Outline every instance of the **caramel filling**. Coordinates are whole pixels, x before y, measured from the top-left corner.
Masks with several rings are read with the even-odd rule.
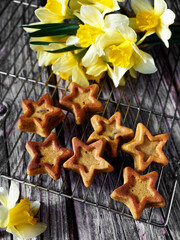
[[[128,192],[136,197],[136,200],[139,204],[144,197],[149,197],[153,196],[149,189],[148,188],[150,180],[148,179],[143,181],[139,179],[134,177],[135,176],[132,176],[133,180],[133,182],[131,186],[129,188]]]
[[[77,161],[77,163],[84,166],[86,171],[86,172],[90,172],[89,171],[91,167],[91,166],[96,165],[96,166],[100,164],[100,162],[96,158],[95,154],[96,156],[96,149],[95,149],[91,151],[90,152],[82,148],[81,151],[81,155]]]
[[[46,108],[45,103],[43,103],[43,104],[39,106],[38,105],[32,106],[34,107],[33,111],[33,115],[32,113],[31,117],[36,117],[40,120],[42,121],[43,120],[45,115],[49,112],[50,112],[50,110]]]
[[[156,148],[159,143],[159,141],[153,141],[151,142],[146,135],[144,138],[144,142],[143,144],[136,147],[137,150],[142,152],[144,155],[144,161],[147,161],[150,156],[158,157],[158,152],[157,154]]]
[[[109,125],[105,124],[102,122],[103,129],[102,134],[103,135],[108,137],[112,140],[114,140],[116,134],[120,133],[119,129],[118,131],[116,127],[116,122],[113,122],[113,123]]]
[[[54,164],[55,159],[61,155],[62,155],[62,151],[60,150],[55,149],[54,143],[53,145],[51,142],[51,144],[45,147],[38,148],[38,151],[40,155],[40,163],[47,163],[51,165],[52,167]]]
[[[73,103],[74,102],[79,104],[82,109],[84,105],[92,103],[92,102],[89,98],[89,92],[85,93],[86,92],[81,93],[79,92],[77,96],[73,99]]]

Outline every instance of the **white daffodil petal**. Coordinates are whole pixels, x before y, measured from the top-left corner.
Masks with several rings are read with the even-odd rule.
[[[66,13],[68,5],[69,0],[59,0],[60,4],[61,2],[62,10],[62,15],[64,16]]]
[[[104,49],[111,45],[116,44],[120,44],[124,39],[120,33],[118,32],[108,32],[104,34],[99,38],[98,38],[95,44],[95,46],[97,50],[98,55],[100,56],[104,55]]]
[[[14,226],[11,225],[7,227],[6,231],[16,236],[18,239],[23,240],[23,237],[22,236]]]
[[[38,201],[30,201],[30,209],[33,214],[34,217],[38,212],[40,207],[40,202]]]
[[[154,60],[151,55],[142,51],[141,50],[143,58],[138,56],[137,54],[136,57],[134,60],[134,64],[133,68],[137,71],[144,74],[151,74],[156,72],[157,70],[156,66],[155,65]]]
[[[2,187],[0,187],[0,201],[2,204],[3,205],[7,205],[8,197],[8,193],[6,189]]]
[[[64,19],[64,17],[60,15],[56,14],[52,12],[48,9],[44,7],[42,8],[38,8],[40,9],[35,10],[35,14],[41,22],[46,23],[61,23]]]
[[[164,13],[167,8],[167,5],[165,1],[163,0],[154,0],[154,11],[155,15],[159,16],[163,14],[163,11]]]
[[[87,52],[82,59],[82,64],[84,67],[88,67],[92,65],[96,64],[97,60],[98,62],[98,58],[99,56],[98,55],[95,47],[93,43],[90,48],[89,48]]]
[[[3,205],[4,206],[0,206],[0,228],[5,228],[7,226],[9,219],[8,218],[9,214],[9,210],[8,210],[7,206]]]
[[[98,28],[102,28],[103,27],[104,19],[103,21],[103,16],[95,7],[87,5],[83,5],[82,7],[81,5],[80,13],[81,19],[83,22]]]
[[[99,11],[103,12],[103,16],[104,15],[107,13],[114,11],[121,9],[120,8],[118,4],[118,2],[122,2],[121,0],[117,2],[117,0],[111,0],[107,1],[110,3],[108,5],[102,1],[101,0],[101,4],[100,1],[93,0],[89,0],[89,2],[93,4],[93,6],[95,6]]]
[[[44,46],[40,45],[36,45],[30,44],[30,46],[33,51],[38,51],[36,52],[40,51],[44,51],[45,47],[44,49]]]
[[[167,48],[169,47],[169,43],[168,41],[171,37],[172,34],[169,28],[167,27],[165,28],[160,26],[160,28],[159,26],[156,30],[156,33],[159,37],[164,43]]]
[[[123,68],[117,67],[115,65],[114,69],[110,69],[112,68],[109,66],[108,67],[108,74],[112,80],[116,88],[117,87],[118,87],[120,83],[121,79],[128,70],[127,68]]]
[[[39,66],[48,66],[52,64],[59,58],[62,56],[62,53],[50,53],[43,51],[38,51],[37,54],[38,62]]]
[[[19,185],[13,181],[12,180],[9,192],[8,200],[7,205],[8,208],[10,209],[14,207],[19,197]]]
[[[38,223],[34,225],[28,224],[23,224],[16,226],[16,228],[20,235],[24,238],[33,238],[41,234],[46,230],[47,226],[45,223]]]
[[[168,26],[174,23],[175,17],[175,15],[173,11],[169,9],[168,9],[161,15],[160,20],[162,25],[164,26]]]
[[[32,28],[28,28],[30,27],[26,28],[23,27],[23,29],[27,32],[34,32],[40,29],[36,28],[38,29]],[[32,23],[27,26],[29,26],[36,25],[37,23],[37,22],[33,23]],[[38,26],[39,25],[44,23],[43,22],[38,22]]]
[[[131,4],[133,11],[134,9],[135,14],[136,14],[141,11],[144,12],[152,12],[153,10],[153,8],[149,0],[131,0]]]
[[[83,87],[85,87],[89,86],[89,84],[88,80],[83,71],[79,66],[75,66],[72,71],[72,82],[76,82],[78,84]]]
[[[124,39],[129,40],[135,42],[136,42],[137,38],[137,34],[136,33],[133,29],[128,26],[124,25],[119,25],[119,27],[117,27],[118,30],[124,38]]]
[[[72,53],[68,52],[66,53],[65,53],[58,59],[56,61],[52,66],[52,70],[56,73],[60,72],[65,73],[72,73],[72,69],[77,65],[78,65],[77,61],[74,57]]]
[[[37,55],[38,63],[39,66],[44,66],[42,65],[47,66],[51,64],[51,59],[49,58],[48,57],[48,53],[43,51],[37,51]],[[47,60],[48,59],[48,62]]]
[[[80,46],[79,42],[79,38],[75,36],[71,36],[67,39],[66,44],[67,46],[72,45]]]
[[[97,63],[87,68],[87,69],[86,73],[89,75],[91,75],[95,77],[99,76],[101,74],[107,70],[107,63],[106,63],[101,60],[100,59]]]
[[[51,43],[44,48],[47,50],[52,50],[50,51],[55,50],[56,50],[66,47],[66,45],[65,44],[55,43]]]
[[[127,16],[123,15],[118,13],[119,14],[110,14],[105,17],[104,24],[104,30],[105,28],[108,32],[108,28],[110,31],[115,30],[120,26],[118,25],[127,25],[128,27],[129,21],[129,20]]]
[[[156,32],[155,29],[151,29],[147,31],[144,35],[137,43],[137,45],[141,44],[146,38],[147,37],[151,35]]]
[[[133,48],[135,52],[134,54],[136,55],[136,54],[140,56],[143,60],[144,61],[146,60],[144,59],[143,58],[142,51],[140,50],[134,42],[131,42]]]

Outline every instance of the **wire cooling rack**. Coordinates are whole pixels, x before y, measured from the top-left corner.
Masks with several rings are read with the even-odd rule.
[[[34,0],[28,1],[7,1],[3,0],[0,6],[0,14],[1,18],[0,27],[0,105],[0,142],[1,146],[0,153],[0,178],[14,180],[20,183],[29,185],[64,197],[69,198],[117,213],[132,218],[128,209],[121,203],[111,200],[109,196],[114,189],[123,183],[122,171],[125,166],[129,166],[133,167],[132,158],[128,155],[121,151],[116,159],[112,159],[106,155],[105,157],[115,168],[115,172],[104,174],[99,174],[95,179],[91,187],[87,189],[83,186],[80,176],[75,173],[66,171],[62,168],[62,177],[57,181],[52,180],[49,176],[45,175],[31,177],[27,175],[26,171],[30,158],[25,148],[26,142],[30,140],[37,141],[43,141],[44,139],[34,134],[19,131],[17,128],[17,122],[22,113],[21,103],[23,98],[37,100],[46,92],[50,93],[56,104],[58,99],[69,93],[69,83],[57,78],[51,73],[49,68],[39,67],[36,59],[36,55],[29,47],[29,40],[25,35],[21,25],[37,21],[34,14],[34,10],[39,6],[39,2]],[[180,98],[179,90],[180,90],[179,68],[180,50],[178,44],[172,44],[168,50],[163,45],[157,46],[149,50],[155,60],[158,71],[152,75],[139,75],[136,80],[132,79],[127,75],[126,77],[127,81],[124,87],[114,88],[110,79],[106,78],[100,83],[99,100],[104,104],[104,111],[102,116],[109,118],[114,112],[119,111],[122,113],[122,124],[135,130],[137,123],[141,122],[148,127],[152,134],[164,133],[165,132],[170,134],[170,139],[163,149],[169,160],[169,164],[164,167],[154,164],[149,167],[147,173],[155,169],[159,174],[157,185],[157,189],[164,197],[167,205],[161,209],[157,208],[147,209],[144,211],[140,221],[157,226],[162,227],[167,225],[171,211],[178,181],[179,161],[180,152],[179,148],[180,144],[180,106],[179,102]],[[92,131],[89,119],[81,126],[76,125],[71,114],[66,113],[66,118],[58,127],[56,131],[59,137],[59,142],[63,147],[72,148],[71,141],[72,137],[76,136],[85,142]],[[179,18],[180,7],[178,1],[171,1],[169,6],[176,14]],[[126,7],[129,7],[129,2],[126,2]]]

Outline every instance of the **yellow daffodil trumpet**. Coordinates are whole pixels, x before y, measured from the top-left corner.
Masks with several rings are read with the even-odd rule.
[[[40,207],[40,203],[38,201],[30,202],[27,198],[21,199],[19,203],[16,203],[19,197],[19,189],[18,185],[14,182],[11,182],[10,190],[9,191],[9,195],[6,189],[2,187],[0,187],[0,201],[2,205],[0,205],[0,228],[6,228],[6,231],[14,235],[19,239],[32,238],[37,236],[44,232],[46,229],[46,224],[37,221],[39,220],[33,217],[38,213]]]

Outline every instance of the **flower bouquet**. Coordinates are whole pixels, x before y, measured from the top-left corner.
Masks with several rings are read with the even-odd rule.
[[[159,43],[164,43],[166,47],[170,47],[168,41],[171,37],[171,31],[168,26],[174,23],[175,15],[173,11],[167,8],[167,5],[164,0],[154,0],[154,7],[149,0],[131,0],[131,6],[134,12],[130,12],[119,4],[118,0],[69,0],[47,0],[47,4],[43,7],[36,10],[35,13],[40,22],[23,26],[30,38],[30,45],[33,50],[37,52],[38,61],[40,66],[45,66],[52,65],[52,71],[63,79],[68,80],[72,78],[71,80],[84,87],[89,86],[89,80],[95,80],[97,83],[107,72],[116,87],[125,85],[125,81],[124,74],[128,71],[133,78],[137,78],[137,72],[145,74],[152,74],[157,70],[152,56],[141,49]],[[174,37],[175,42],[179,37],[177,33]]]

